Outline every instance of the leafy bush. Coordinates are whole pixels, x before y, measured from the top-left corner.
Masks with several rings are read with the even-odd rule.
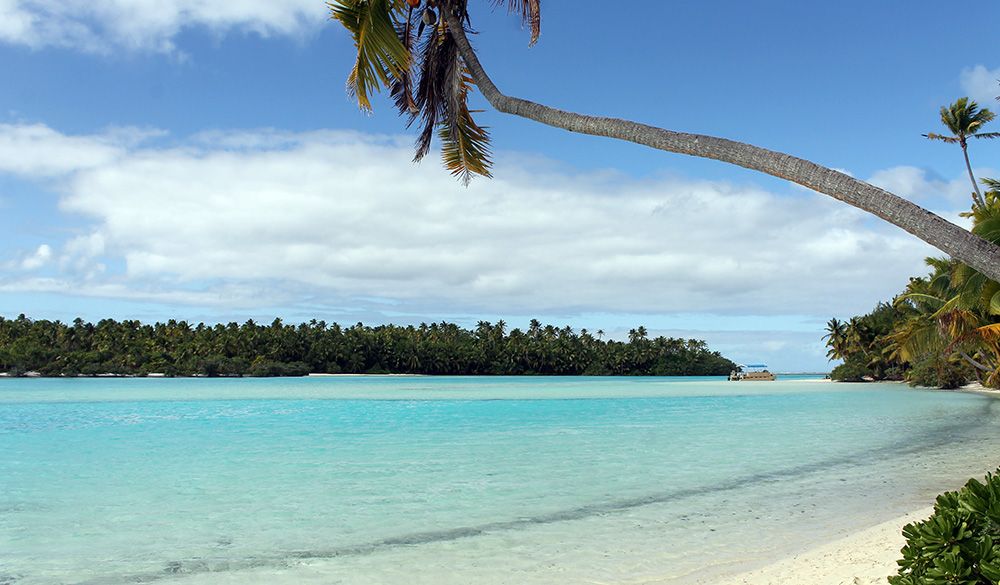
[[[907,525],[902,531],[908,541],[902,550],[903,559],[897,562],[900,567],[898,575],[889,577],[889,585],[995,585],[1000,582],[1000,476],[988,474],[984,484],[972,478],[960,491],[942,494],[937,499],[933,515],[924,521]]]
[[[969,370],[963,364],[954,362],[945,357],[938,354],[933,354],[918,361],[908,373],[906,379],[910,386],[916,386],[935,387],[945,389],[953,389],[958,388],[966,384],[969,378]]]
[[[304,376],[309,375],[310,369],[308,365],[301,362],[292,362],[286,363],[260,359],[256,359],[246,374],[252,377],[270,377],[293,376]]]
[[[832,370],[830,376],[833,381],[846,382],[864,382],[866,376],[870,377],[872,373],[862,355],[851,355],[843,364],[839,365]]]

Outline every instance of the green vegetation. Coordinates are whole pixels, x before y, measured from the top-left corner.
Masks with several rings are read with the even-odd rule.
[[[902,550],[903,557],[898,563],[900,567],[898,574],[888,578],[890,585],[993,585],[1000,582],[1000,477],[988,473],[985,483],[972,479],[959,491],[942,494],[937,498],[933,515],[925,521],[907,525],[902,531],[908,541]]]
[[[152,373],[183,376],[296,376],[311,373],[397,373],[451,375],[726,375],[736,364],[708,349],[704,341],[658,337],[650,340],[644,327],[631,330],[628,342],[606,341],[582,329],[578,334],[568,327],[559,329],[533,320],[527,331],[516,329],[507,332],[505,322],[480,322],[474,331],[448,323],[404,327],[389,325],[369,327],[360,323],[347,328],[319,321],[298,325],[284,325],[279,318],[268,326],[252,322],[209,325],[173,321],[151,325],[133,321],[102,320],[95,325],[78,319],[69,325],[57,321],[31,320],[22,315],[12,320],[0,318],[0,371],[18,375],[33,371],[46,375],[146,375]]]
[[[826,339],[829,350],[827,355],[832,359],[843,359],[844,363],[831,371],[831,378],[838,381],[861,381],[865,378],[876,380],[900,380],[907,366],[884,348],[884,340],[887,335],[891,334],[895,325],[901,318],[900,309],[892,304],[879,303],[874,310],[866,315],[855,317],[846,323],[833,318],[828,322]]]
[[[838,381],[885,380],[906,380],[913,385],[954,388],[970,381],[978,381],[989,387],[1000,387],[1000,284],[953,260],[930,258],[926,261],[933,270],[927,276],[911,279],[904,291],[890,303],[879,303],[871,313],[853,318],[846,323],[833,319],[828,322],[826,339],[830,358],[845,360],[831,372],[831,378]],[[978,228],[988,221],[1000,226],[1000,208],[995,190],[986,193],[988,206],[975,214],[984,218],[976,224]],[[1000,231],[990,236],[1000,240]]]
[[[842,381],[883,380],[906,380],[913,385],[956,388],[973,379],[991,387],[1000,387],[1000,284],[979,271],[953,259],[927,258],[931,273],[924,277],[913,278],[892,303],[881,303],[869,314],[852,318],[847,324],[833,318],[827,325],[828,358],[845,360],[831,372],[831,379]],[[972,172],[967,150],[967,138],[1000,138],[1000,133],[981,132],[983,124],[993,120],[994,114],[963,97],[949,107],[941,108],[941,121],[952,135],[926,134],[929,138],[960,144],[974,189],[972,210],[964,215],[972,220],[974,234],[988,241],[1000,244],[1000,180],[982,179],[987,191],[982,193]]]

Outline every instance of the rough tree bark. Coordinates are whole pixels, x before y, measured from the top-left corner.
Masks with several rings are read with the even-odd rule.
[[[623,119],[585,115],[561,110],[502,93],[493,82],[481,64],[464,31],[459,17],[447,10],[441,11],[458,46],[460,54],[478,88],[496,110],[574,132],[623,140],[665,151],[721,161],[758,171],[799,184],[871,213],[912,234],[996,281],[1000,281],[1000,246],[991,243],[915,204],[892,193],[840,172],[794,156],[723,138],[672,131]]]

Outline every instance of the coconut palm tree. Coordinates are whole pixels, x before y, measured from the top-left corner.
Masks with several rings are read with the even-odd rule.
[[[927,258],[927,263],[934,270],[927,278],[912,279],[905,293],[897,299],[896,304],[905,303],[911,308],[911,315],[891,337],[903,358],[911,362],[915,355],[933,350],[957,356],[973,367],[980,379],[995,387],[1000,380],[1000,283],[967,265],[942,259]],[[985,178],[982,183],[989,188],[984,197],[984,204],[975,207],[970,215],[973,221],[973,233],[990,241],[1000,242],[1000,182]]]
[[[865,319],[858,317],[852,317],[847,324],[845,328],[845,338],[849,353],[860,352],[870,359],[872,356],[871,351],[874,338],[871,328]]]
[[[926,355],[936,354],[956,360],[960,359],[971,366],[979,379],[993,385],[997,383],[1000,348],[992,338],[991,333],[995,328],[994,319],[982,302],[975,283],[961,280],[960,272],[966,267],[960,264],[929,258],[928,263],[934,270],[928,277],[911,279],[905,292],[895,300],[895,306],[904,308],[907,316],[895,325],[892,333],[886,337],[889,351],[903,361],[914,363]]]
[[[962,97],[948,107],[942,106],[940,112],[942,124],[949,130],[950,135],[944,135],[933,133],[924,134],[928,139],[940,141],[951,144],[959,144],[962,150],[970,180],[974,188],[973,197],[976,207],[984,207],[985,203],[982,193],[974,176],[968,152],[968,139],[972,138],[983,139],[992,139],[1000,137],[1000,133],[994,132],[981,132],[983,126],[995,118],[995,114],[986,108],[980,109],[978,104],[967,97]]]
[[[830,348],[827,355],[830,360],[837,359],[846,359],[847,355],[847,347],[846,324],[835,318],[828,320],[826,329],[828,333],[821,338],[827,339],[826,345]]]
[[[985,240],[903,198],[838,171],[790,155],[723,138],[672,131],[622,119],[592,116],[565,111],[502,93],[488,75],[468,39],[465,28],[471,25],[466,0],[332,0],[329,4],[333,16],[351,32],[358,53],[347,84],[362,109],[371,110],[370,94],[388,87],[402,116],[408,117],[410,125],[420,119],[422,128],[417,141],[415,160],[427,155],[435,131],[441,140],[445,167],[466,182],[474,175],[491,176],[489,133],[475,122],[466,101],[474,85],[496,110],[574,132],[618,139],[674,153],[718,160],[786,179],[869,212],[913,234],[955,258],[978,269],[994,280],[1000,280],[1000,246]],[[540,0],[493,0],[519,15],[531,28],[531,43],[540,35]]]

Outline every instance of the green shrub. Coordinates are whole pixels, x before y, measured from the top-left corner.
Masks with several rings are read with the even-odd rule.
[[[937,499],[932,516],[927,520],[907,525],[902,531],[908,541],[902,550],[903,559],[898,562],[900,568],[898,574],[888,578],[890,585],[995,585],[1000,582],[1000,476],[988,474],[984,484],[972,478],[960,491],[942,494]]]
[[[844,382],[864,382],[866,376],[871,377],[872,373],[868,367],[865,359],[861,354],[850,356],[843,364],[839,365],[832,370],[830,376],[833,381]]]
[[[945,357],[938,354],[932,354],[917,361],[907,373],[906,379],[910,386],[916,386],[935,387],[945,389],[953,389],[961,387],[967,383],[970,373],[964,364],[951,361]]]
[[[309,366],[302,362],[291,362],[285,363],[261,359],[257,359],[249,368],[246,375],[253,377],[275,377],[298,376],[306,376],[310,371]]]

